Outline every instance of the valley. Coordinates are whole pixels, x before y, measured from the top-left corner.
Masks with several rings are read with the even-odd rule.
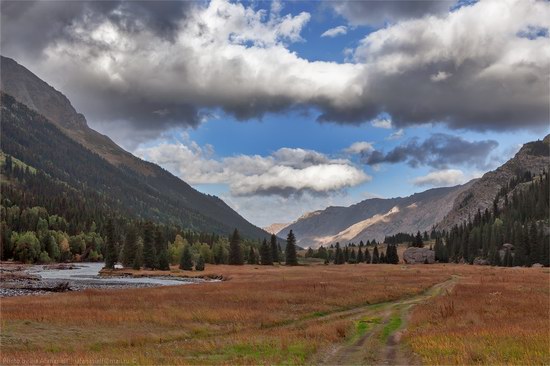
[[[403,266],[358,264],[341,266],[314,265],[297,267],[219,266],[215,270],[227,280],[218,283],[117,290],[89,290],[71,293],[2,299],[2,363],[94,363],[100,360],[104,363],[173,364],[281,364],[418,363],[469,363],[479,359],[491,363],[546,363],[550,356],[545,346],[550,340],[545,328],[529,323],[523,328],[516,324],[526,311],[533,312],[529,319],[548,313],[547,269],[513,269],[459,265]],[[511,353],[504,350],[509,339],[526,332],[530,337]],[[450,343],[437,332],[462,335]],[[483,294],[483,301],[473,301],[472,294]],[[482,344],[469,344],[469,339],[481,339]],[[513,300],[518,293],[530,295]],[[513,302],[521,300],[521,311]],[[493,330],[497,324],[501,331]]]
[[[548,72],[550,65],[550,0],[357,1],[98,0],[0,0],[0,365],[347,365],[550,365],[550,137]]]

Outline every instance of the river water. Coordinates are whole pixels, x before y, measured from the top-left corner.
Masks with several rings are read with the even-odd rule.
[[[105,285],[117,284],[124,285],[146,285],[161,286],[180,285],[207,282],[212,282],[199,278],[169,278],[160,276],[158,277],[144,277],[140,278],[122,277],[105,277],[99,276],[99,271],[104,267],[104,263],[74,263],[75,269],[45,269],[44,266],[35,266],[30,269],[29,273],[39,275],[43,280],[52,281],[66,281],[78,283],[83,282],[88,284]]]

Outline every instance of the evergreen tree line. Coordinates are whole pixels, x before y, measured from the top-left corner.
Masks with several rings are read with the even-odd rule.
[[[550,190],[548,174],[545,170],[541,174],[533,176],[529,171],[519,174],[512,179],[509,184],[501,189],[495,197],[491,210],[478,211],[473,217],[462,223],[453,227],[447,232],[437,232],[434,248],[437,261],[444,262],[486,263],[499,266],[529,266],[536,263],[546,266],[550,266],[549,205],[550,198],[549,194]]]
[[[379,250],[378,246],[373,239],[374,245],[372,249],[372,255],[370,248],[371,244],[370,240],[368,246],[362,242],[358,245],[351,243],[345,246],[341,247],[339,242],[327,248],[321,246],[316,250],[309,248],[304,257],[320,258],[325,260],[325,264],[333,263],[338,265],[347,263],[350,264],[362,263],[375,264],[381,264],[385,263],[390,264],[395,264],[399,263],[399,257],[397,251],[397,245],[393,244],[387,244],[386,252]]]

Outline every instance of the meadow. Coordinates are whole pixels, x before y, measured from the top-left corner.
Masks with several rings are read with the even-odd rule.
[[[515,347],[518,361],[547,359],[549,351],[544,351],[538,359],[530,356],[532,350],[526,342],[537,341],[537,346],[549,340],[547,322],[548,306],[548,273],[541,269],[509,269],[456,265],[356,265],[315,265],[294,267],[274,266],[209,266],[203,274],[224,276],[224,282],[141,289],[109,290],[94,290],[50,295],[1,299],[1,364],[8,364],[77,364],[300,364],[333,363],[340,347],[371,347],[370,359],[362,358],[358,361],[376,363],[386,346],[396,341],[394,334],[406,326],[412,329],[405,338],[408,345],[425,363],[465,363],[459,358],[432,358],[430,346],[437,342],[436,332],[454,337],[451,315],[443,322],[431,322],[452,296],[455,314],[462,314],[465,320],[457,330],[464,334],[473,329],[471,339],[483,334],[476,321],[480,315],[477,305],[469,308],[468,304],[475,301],[480,285],[483,291],[499,291],[514,299],[501,311],[497,304],[489,304],[492,318],[485,331],[496,333],[489,341],[499,340]],[[526,339],[515,340],[506,335],[509,329],[518,329],[513,335],[531,335]],[[513,319],[509,317],[515,301],[523,308]],[[522,324],[530,325],[538,315],[538,325],[519,332]],[[488,363],[499,360],[498,356],[479,360]],[[348,360],[349,352],[340,352],[343,360]],[[494,328],[493,322],[501,322],[502,330]],[[512,286],[508,285],[515,274],[518,278]],[[508,292],[500,290],[501,284],[507,284]],[[490,298],[480,297],[481,305]],[[453,285],[445,287],[437,288],[442,283]],[[408,317],[409,308],[413,311],[412,317]]]
[[[426,305],[413,308],[407,341],[413,351],[420,356],[425,364],[475,364],[546,365],[550,364],[550,272],[545,269],[475,267],[478,271],[461,279],[452,291],[430,300]]]

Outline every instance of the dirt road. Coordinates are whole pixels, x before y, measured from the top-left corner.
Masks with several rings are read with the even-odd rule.
[[[459,278],[454,277],[432,287],[423,293],[413,297],[396,301],[362,307],[343,312],[327,315],[327,318],[349,318],[355,321],[356,326],[355,334],[348,338],[347,342],[333,347],[318,354],[314,359],[314,364],[339,365],[361,365],[366,364],[389,365],[408,365],[417,363],[413,356],[404,349],[400,343],[401,337],[406,326],[410,311],[415,305],[421,304],[433,297],[451,290]]]

